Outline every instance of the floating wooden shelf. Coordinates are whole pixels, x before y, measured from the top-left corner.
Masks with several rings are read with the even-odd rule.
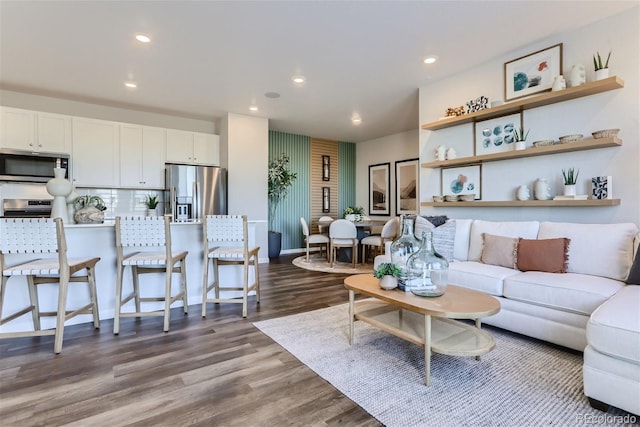
[[[443,119],[421,125],[421,128],[425,130],[436,130],[443,129],[468,123],[472,123],[517,113],[534,108],[579,98],[604,92],[622,88],[624,87],[624,81],[615,75],[606,79],[587,83],[579,86],[565,89],[560,91],[550,92],[535,96],[517,100],[495,107],[460,116]]]
[[[610,206],[615,206],[620,205],[620,199],[590,199],[586,200],[536,200],[520,201],[516,200],[506,201],[484,201],[480,200],[476,201],[464,202],[460,201],[456,202],[422,202],[420,206],[441,207],[527,207],[587,207]]]
[[[420,165],[424,168],[434,168],[460,166],[519,158],[529,157],[569,152],[602,148],[618,146],[622,146],[622,139],[611,137],[609,138],[597,138],[599,139],[588,138],[577,142],[538,147],[533,147],[522,150],[517,150],[495,153],[469,157],[464,157],[442,161],[427,162]]]

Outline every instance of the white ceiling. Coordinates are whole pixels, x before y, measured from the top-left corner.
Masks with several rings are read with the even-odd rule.
[[[359,142],[418,128],[418,87],[572,28],[577,28],[638,5],[638,1],[262,1],[0,1],[0,88],[214,121],[229,112],[269,118],[270,129],[335,140]],[[133,39],[138,31],[150,35],[153,43],[144,46]],[[303,87],[293,86],[290,76],[301,74],[308,79]],[[441,61],[429,67],[421,61],[428,54],[437,54]],[[140,87],[128,91],[122,82],[135,79]],[[352,126],[350,119],[355,112],[362,117],[362,125]],[[270,99],[263,95],[270,91],[281,93],[280,99]],[[254,102],[260,109],[254,113],[247,109]]]

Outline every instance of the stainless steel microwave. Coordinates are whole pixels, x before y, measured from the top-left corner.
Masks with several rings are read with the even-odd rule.
[[[24,151],[5,149],[0,149],[0,181],[23,182],[47,182],[55,176],[53,171],[55,167],[60,167],[67,170],[65,177],[69,178],[69,154],[43,153]]]

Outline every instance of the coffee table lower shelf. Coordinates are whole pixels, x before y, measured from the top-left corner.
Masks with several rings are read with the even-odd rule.
[[[425,348],[425,384],[429,385],[430,367],[430,356],[431,352],[455,356],[479,356],[487,353],[495,347],[494,337],[480,329],[480,319],[476,319],[474,325],[447,318],[432,316],[428,314],[416,313],[381,301],[365,300],[354,304],[354,312],[351,321],[351,333],[350,340],[353,341],[353,320],[360,320],[388,333]]]

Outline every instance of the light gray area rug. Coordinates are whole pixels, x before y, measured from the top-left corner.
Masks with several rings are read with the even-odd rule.
[[[317,254],[312,254],[309,259],[309,262],[306,261],[306,256],[297,257],[292,261],[293,265],[307,270],[331,273],[352,274],[373,273],[373,264],[363,264],[357,263],[355,269],[351,263],[337,261],[332,268],[330,264],[324,257]]]
[[[435,354],[431,360],[431,386],[424,386],[424,349],[378,330],[362,322],[356,322],[354,345],[348,345],[348,304],[306,313],[258,322],[253,324],[386,426],[565,426],[595,423],[622,425],[615,416],[625,416],[625,412],[613,410],[606,414],[591,408],[583,393],[582,378],[582,356],[496,328],[485,327],[496,338],[496,348],[478,361],[471,357],[458,357]]]

